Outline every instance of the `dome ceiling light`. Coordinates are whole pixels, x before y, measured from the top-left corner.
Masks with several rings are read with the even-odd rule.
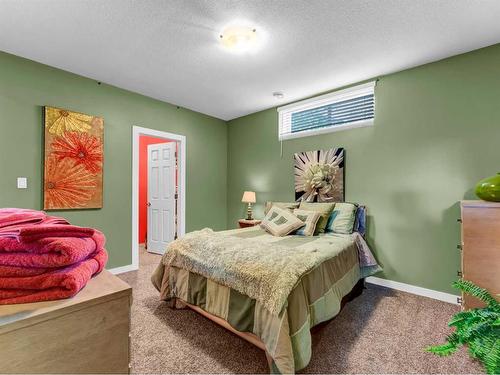
[[[232,52],[238,53],[242,53],[254,51],[258,47],[259,43],[259,35],[256,28],[251,26],[235,25],[225,27],[219,36],[220,42],[224,48]]]

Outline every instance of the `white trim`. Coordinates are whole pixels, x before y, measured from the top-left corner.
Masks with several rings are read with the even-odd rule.
[[[406,292],[413,294],[430,298],[454,304],[458,305],[457,297],[460,297],[453,294],[437,291],[416,286],[395,281],[380,278],[371,276],[366,278],[365,281],[369,283],[389,288]]]
[[[325,104],[328,104],[348,99],[354,96],[358,96],[362,92],[366,91],[367,93],[371,93],[376,84],[376,81],[372,81],[367,83],[358,85],[335,91],[322,95],[296,102],[283,106],[277,108],[277,112],[288,111],[292,110],[295,111],[306,109],[312,107],[319,107]]]
[[[109,272],[115,275],[138,270],[138,266],[135,266],[131,264],[129,265],[123,266],[110,269],[108,269]]]
[[[137,126],[133,126],[132,129],[132,217],[132,259],[131,270],[137,270],[139,266],[138,219],[138,214],[139,170],[139,139],[140,135],[146,135],[175,141],[179,143],[178,154],[179,179],[178,182],[178,208],[177,212],[181,214],[177,218],[177,233],[179,237],[185,234],[185,217],[186,183],[186,136]]]

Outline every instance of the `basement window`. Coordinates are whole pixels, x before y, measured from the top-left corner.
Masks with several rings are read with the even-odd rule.
[[[374,93],[375,81],[369,83],[363,84],[287,105],[278,108],[279,118],[279,139],[283,140],[327,133],[361,127],[372,126],[374,122],[375,110],[375,98]]]

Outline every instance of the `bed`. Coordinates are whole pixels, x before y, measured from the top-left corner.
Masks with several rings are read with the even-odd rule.
[[[308,237],[293,235],[274,237],[259,227],[212,232],[194,231],[196,239],[189,244],[167,250],[152,277],[152,282],[160,293],[160,298],[168,302],[172,308],[189,307],[247,340],[265,351],[272,373],[293,373],[306,367],[311,358],[311,327],[332,318],[339,313],[343,299],[359,287],[365,277],[380,270],[362,236],[358,233],[347,235],[328,233]],[[287,272],[289,276],[284,281],[279,278]],[[266,282],[255,286],[260,280],[268,278]],[[226,247],[226,251],[218,252],[221,247]],[[193,252],[198,246],[203,248]],[[247,254],[255,254],[253,258]],[[299,257],[303,260],[295,262]]]

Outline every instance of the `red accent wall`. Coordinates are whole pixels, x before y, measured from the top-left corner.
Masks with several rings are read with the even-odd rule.
[[[147,146],[152,144],[172,142],[164,139],[147,136],[140,136],[139,139],[139,238],[139,242],[144,244],[147,230],[147,194],[148,188],[147,184],[148,180],[148,172],[147,163],[148,159],[147,150]]]

